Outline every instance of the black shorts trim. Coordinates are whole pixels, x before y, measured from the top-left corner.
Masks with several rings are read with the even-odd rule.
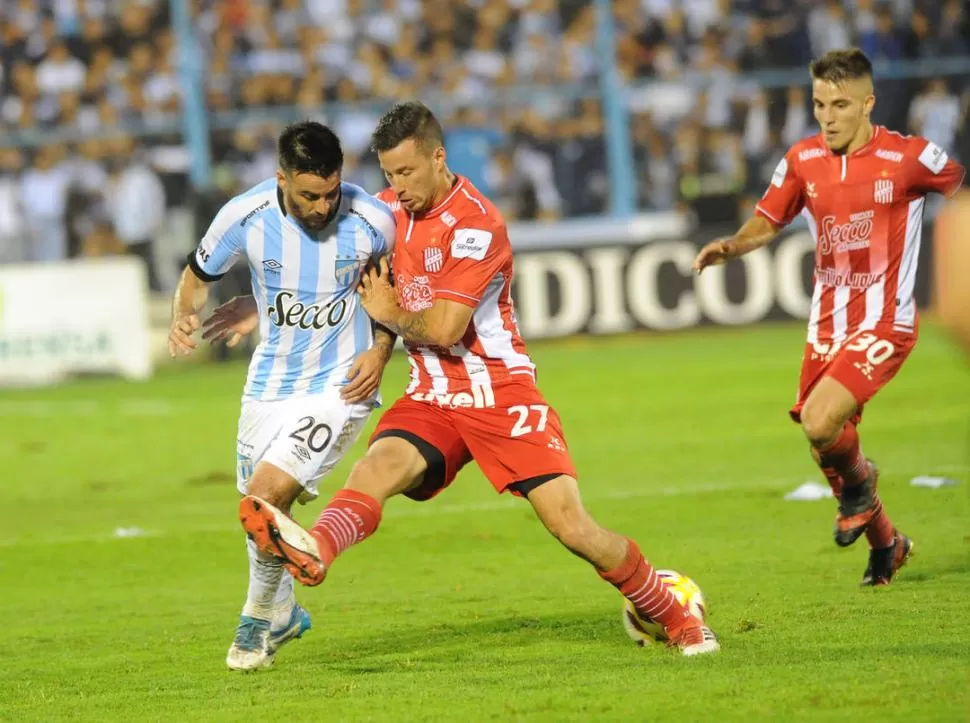
[[[542,485],[565,474],[561,472],[556,472],[537,476],[515,482],[508,486],[508,490],[523,497],[527,498],[530,493]]]
[[[427,467],[420,483],[415,487],[404,492],[404,496],[416,501],[425,501],[430,499],[445,486],[447,473],[445,456],[438,448],[412,432],[398,429],[386,429],[373,437],[370,445],[382,438],[400,438],[412,444],[425,460]]]
[[[200,266],[196,257],[196,252],[194,251],[186,257],[188,265],[194,275],[202,281],[210,283],[221,279],[225,274],[212,275],[205,272]]]

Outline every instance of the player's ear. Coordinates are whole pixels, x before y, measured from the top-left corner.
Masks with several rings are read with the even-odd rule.
[[[286,176],[282,169],[278,168],[276,172],[276,176],[278,184],[283,190],[286,190]]]
[[[444,146],[438,146],[434,151],[432,155],[436,170],[440,171],[444,168],[446,161],[446,152]]]

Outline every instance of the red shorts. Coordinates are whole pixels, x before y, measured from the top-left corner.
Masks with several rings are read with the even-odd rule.
[[[859,332],[840,344],[833,344],[830,348],[820,344],[807,343],[803,358],[797,401],[789,413],[794,421],[801,422],[801,411],[811,392],[823,377],[831,377],[847,388],[854,396],[858,405],[858,412],[851,420],[855,425],[860,422],[864,405],[897,374],[916,343],[917,334],[894,331],[890,328],[878,328],[871,331]]]
[[[570,457],[559,416],[545,401],[534,383],[514,381],[493,388],[494,406],[460,407],[402,397],[382,416],[370,440],[371,445],[380,437],[395,436],[411,441],[428,458],[426,447],[430,446],[443,460],[440,469],[429,469],[421,485],[405,494],[415,500],[429,500],[450,484],[463,466],[474,459],[497,491],[502,493],[515,483],[560,475],[577,476]],[[486,394],[476,393],[474,403],[491,403]]]

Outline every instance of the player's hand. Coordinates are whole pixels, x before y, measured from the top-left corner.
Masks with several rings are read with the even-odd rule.
[[[381,258],[376,267],[368,267],[362,275],[357,291],[360,296],[362,306],[371,318],[380,323],[385,323],[393,320],[400,308],[398,304],[396,291],[390,282],[390,270],[386,258]]]
[[[200,328],[199,316],[194,313],[182,313],[176,315],[171,325],[168,340],[170,356],[174,359],[180,353],[188,357],[197,347],[197,342],[192,339],[193,334]]]
[[[732,238],[721,238],[713,241],[707,244],[700,250],[693,263],[692,268],[699,274],[708,266],[723,264],[733,257],[732,251],[733,243]]]
[[[258,326],[258,309],[255,297],[251,296],[236,297],[216,308],[213,312],[203,323],[203,331],[202,338],[214,343],[225,338],[227,347],[234,347],[246,336],[253,332]]]
[[[341,397],[348,403],[355,403],[362,402],[372,397],[379,387],[382,379],[384,369],[390,357],[390,349],[382,345],[376,345],[357,356],[347,375],[347,383],[341,391]]]

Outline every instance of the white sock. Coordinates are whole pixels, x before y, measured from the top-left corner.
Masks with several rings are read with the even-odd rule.
[[[253,541],[247,538],[247,548],[249,560],[249,585],[247,599],[242,611],[243,615],[265,620],[272,620],[274,616],[274,603],[285,571],[281,563],[274,558],[260,552]],[[292,578],[288,575],[290,579],[290,590],[292,593]]]
[[[294,580],[290,573],[284,569],[283,574],[279,583],[273,604],[273,608],[272,629],[278,629],[284,627],[289,621],[294,606],[296,602],[294,587]]]

